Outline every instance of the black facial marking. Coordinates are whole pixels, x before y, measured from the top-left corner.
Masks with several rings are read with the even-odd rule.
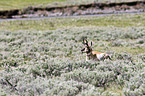
[[[83,52],[85,49],[84,47],[81,51],[83,54]]]

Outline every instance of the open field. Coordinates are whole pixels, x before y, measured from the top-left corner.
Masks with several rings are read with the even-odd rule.
[[[42,6],[50,4],[54,2],[63,2],[67,0],[0,0],[0,6],[1,6],[0,10],[4,10],[15,9],[21,9],[25,8],[29,6]]]
[[[112,16],[114,15],[109,16],[91,17],[80,17],[72,18],[74,17],[62,18],[52,18],[48,19],[34,20],[28,20],[8,21],[4,21],[0,22],[0,29],[6,31],[4,30],[11,31],[27,30],[36,31],[41,31],[61,29],[68,28],[73,28],[71,29],[78,27],[87,27],[85,28],[92,27],[109,27],[111,26],[124,28],[125,27],[144,27],[145,25],[145,14],[140,14],[142,15],[118,15]]]
[[[54,18],[42,20],[33,20],[11,21],[4,21],[0,22],[0,78],[1,92],[0,94],[4,95],[8,94],[13,95],[18,95],[33,96],[31,95],[48,96],[89,96],[93,95],[98,96],[140,96],[145,95],[145,67],[145,14],[141,14],[139,15],[123,15],[95,17],[67,18]],[[88,38],[88,41],[93,41],[93,49],[99,51],[109,53],[113,61],[108,60],[99,62],[92,62],[94,61],[86,62],[85,59],[85,54],[81,54],[80,50],[84,47],[82,43],[82,38]]]
[[[16,9],[20,9],[27,8],[29,6],[38,6],[36,7],[40,6],[38,7],[43,6],[55,6],[68,5],[72,5],[85,3],[100,2],[116,2],[131,1],[136,1],[134,0],[0,0],[0,10],[5,10]]]

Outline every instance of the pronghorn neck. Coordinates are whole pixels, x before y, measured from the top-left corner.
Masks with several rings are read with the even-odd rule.
[[[88,52],[90,53],[86,53],[86,61],[90,61],[88,60],[93,59],[93,55],[92,52]]]
[[[92,55],[92,52],[90,52],[85,54],[88,56]]]

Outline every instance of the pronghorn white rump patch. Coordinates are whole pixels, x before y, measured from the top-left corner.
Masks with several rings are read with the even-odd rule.
[[[102,54],[97,54],[97,59],[100,60],[104,60],[105,54],[106,53],[100,53]]]

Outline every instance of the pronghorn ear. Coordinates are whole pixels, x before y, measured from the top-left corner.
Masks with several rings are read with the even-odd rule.
[[[86,45],[85,44],[84,39],[83,38],[82,44]]]
[[[91,47],[92,45],[92,40],[91,42]]]

